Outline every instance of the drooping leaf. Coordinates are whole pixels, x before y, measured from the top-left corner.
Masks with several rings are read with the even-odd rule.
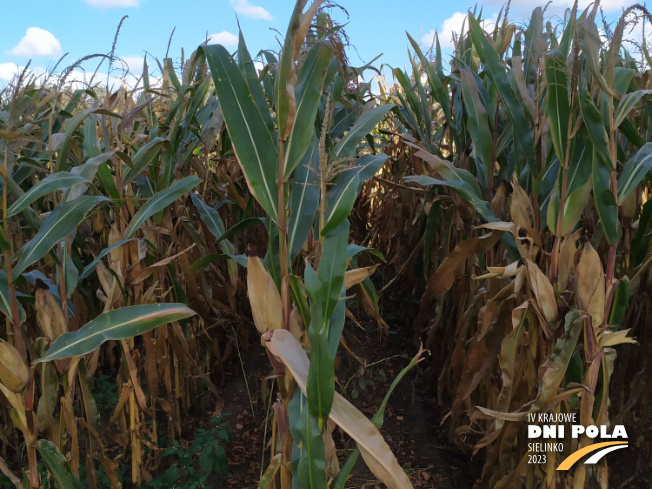
[[[108,199],[102,196],[88,196],[84,195],[71,202],[60,203],[43,223],[37,234],[18,251],[20,258],[14,269],[15,277],[19,276],[30,265],[40,259],[58,242],[63,239],[83,221],[87,212],[99,203]]]
[[[195,312],[182,304],[171,303],[167,304],[154,304],[130,306],[106,312],[89,322],[78,330],[63,334],[55,341],[45,355],[33,363],[38,363],[87,354],[102,345],[105,341],[126,339],[139,335],[156,327],[193,316]]]
[[[134,216],[131,221],[125,232],[124,237],[128,238],[151,216],[164,209],[171,204],[178,198],[198,185],[202,180],[195,176],[189,176],[177,181],[176,181],[166,189],[158,193],[148,200],[146,204],[142,206]]]
[[[67,189],[75,185],[83,183],[91,183],[86,178],[66,172],[60,172],[48,176],[32,187],[11,205],[7,211],[7,217],[10,217],[20,212],[41,197],[51,192],[59,190]]]
[[[356,157],[356,149],[361,140],[375,128],[378,123],[382,120],[393,107],[392,105],[380,105],[363,113],[356,121],[354,125],[349,130],[347,134],[340,140],[335,148],[334,159],[351,158]]]
[[[618,181],[618,205],[623,204],[627,199],[636,189],[644,178],[652,169],[652,143],[648,143],[643,146],[625,163],[623,170]]]

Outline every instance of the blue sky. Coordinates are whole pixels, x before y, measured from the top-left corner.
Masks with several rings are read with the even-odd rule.
[[[254,55],[261,48],[278,50],[276,28],[283,36],[295,0],[187,0],[183,2],[168,0],[33,0],[27,1],[4,2],[3,11],[6,20],[0,33],[0,83],[6,82],[16,70],[32,60],[31,67],[37,73],[52,67],[61,54],[69,53],[58,69],[64,68],[83,56],[95,53],[109,53],[116,28],[123,15],[129,16],[122,27],[115,54],[123,58],[135,74],[140,74],[143,56],[164,57],[172,30],[176,28],[170,48],[170,57],[180,60],[182,47],[187,56],[208,36],[230,48],[234,47],[238,31],[236,14],[250,50]],[[361,66],[383,52],[382,58],[374,64],[384,63],[394,67],[403,67],[408,63],[406,31],[427,45],[434,32],[438,32],[444,48],[450,45],[451,30],[459,30],[468,8],[476,2],[421,0],[339,0],[349,13],[347,32],[353,47],[347,52],[352,65]],[[543,2],[535,0],[514,0],[509,18],[525,22],[531,9]],[[628,0],[603,0],[601,4],[610,17],[616,16]],[[546,13],[547,17],[562,14],[565,8],[572,5],[572,0],[556,0]],[[503,2],[499,0],[487,0],[484,4],[485,17],[495,18]],[[98,61],[91,61],[82,65],[86,71],[94,71]],[[341,21],[348,20],[341,11],[334,9],[334,16]],[[580,0],[580,5],[587,5],[589,0]],[[367,82],[374,73],[368,71]]]

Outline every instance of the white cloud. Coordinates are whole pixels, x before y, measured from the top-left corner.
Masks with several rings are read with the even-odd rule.
[[[239,40],[237,36],[227,31],[223,31],[219,33],[211,34],[208,38],[208,44],[221,44],[228,47],[233,47],[237,46]]]
[[[130,55],[128,56],[124,56],[120,58],[121,62],[127,66],[130,73],[137,74],[142,73],[144,58],[140,56],[136,55]]]
[[[138,7],[143,0],[84,0],[87,4],[91,6],[103,8],[124,7]]]
[[[4,63],[0,65],[0,80],[5,80],[9,81],[11,80],[22,71],[23,67],[18,66],[14,63]]]
[[[29,27],[25,35],[16,46],[12,49],[11,53],[15,55],[28,57],[41,56],[57,57],[61,55],[62,49],[60,43],[52,33],[44,29],[36,27]]]
[[[263,7],[250,4],[248,0],[231,0],[231,4],[236,12],[245,16],[269,21],[273,21],[273,16]]]
[[[444,20],[440,30],[434,30],[434,29],[422,36],[420,42],[423,46],[430,47],[433,43],[436,34],[438,33],[440,44],[443,49],[450,49],[454,48],[453,36],[458,37],[464,27],[464,32],[468,32],[468,24],[467,13],[455,12],[452,16]],[[481,25],[485,28],[493,25],[498,15],[493,13],[490,20],[481,21]]]

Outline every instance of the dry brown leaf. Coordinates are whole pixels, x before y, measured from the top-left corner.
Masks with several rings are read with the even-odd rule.
[[[441,297],[453,284],[456,278],[464,272],[464,266],[468,257],[479,253],[483,253],[490,249],[499,240],[503,233],[502,231],[495,231],[480,237],[470,238],[459,243],[452,252],[449,253],[431,278],[428,285],[434,297]]]
[[[631,329],[622,330],[611,332],[607,332],[601,335],[599,341],[599,348],[602,348],[614,346],[625,343],[635,344],[639,343],[635,339],[627,336],[630,330]]]
[[[513,189],[510,210],[511,216],[515,226],[514,234],[521,257],[534,260],[541,249],[541,239],[535,227],[535,217],[531,202],[527,194],[518,183],[515,176],[511,184]]]
[[[344,281],[345,287],[347,290],[351,287],[362,282],[363,281],[374,273],[378,266],[377,264],[373,266],[360,268],[352,270],[346,271]]]
[[[605,278],[602,264],[598,253],[587,240],[584,244],[579,261],[576,267],[577,293],[579,306],[591,316],[593,327],[598,328],[602,323],[604,318],[605,302]]]
[[[413,489],[412,485],[378,430],[363,414],[336,392],[329,417],[355,440],[362,456],[372,473],[391,489]],[[281,329],[268,334],[263,337],[264,344],[274,356],[284,363],[287,368],[292,374],[300,388],[305,394],[309,368],[309,360],[301,346],[294,338],[290,332]]]
[[[539,268],[534,262],[527,259],[525,260],[527,268],[529,284],[534,294],[538,304],[545,318],[549,323],[554,321],[557,317],[558,313],[558,308],[554,290],[548,278]]]
[[[271,330],[283,329],[282,306],[280,294],[273,279],[258,257],[252,256],[248,258],[247,279],[247,285],[250,304],[255,325],[261,334]]]

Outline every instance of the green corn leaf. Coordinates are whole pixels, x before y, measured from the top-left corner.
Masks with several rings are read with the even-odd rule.
[[[319,266],[319,278],[322,284],[322,288],[324,307],[323,315],[324,321],[328,321],[340,300],[341,290],[343,286],[347,260],[347,248],[348,242],[349,224],[348,220],[344,220],[341,224],[326,235],[323,240],[323,247],[322,254]]]
[[[311,322],[311,314],[307,299],[306,292],[304,285],[300,278],[294,275],[290,275],[290,286],[293,298],[301,315],[303,323],[309,325]]]
[[[340,140],[335,148],[334,159],[351,158],[356,157],[356,149],[360,141],[372,131],[376,126],[387,114],[393,107],[392,105],[380,105],[362,114],[344,137]]]
[[[59,204],[43,223],[37,234],[18,251],[20,258],[14,269],[14,276],[18,277],[26,268],[41,258],[59,241],[63,239],[79,225],[85,218],[85,214],[100,202],[109,200],[102,196],[90,196],[82,195],[73,201]]]
[[[545,57],[545,70],[547,94],[547,110],[553,144],[557,156],[561,162],[565,162],[569,122],[571,117],[568,96],[568,91],[565,59],[557,49],[548,53]]]
[[[322,44],[316,44],[309,52],[302,66],[296,91],[297,106],[295,120],[284,149],[284,176],[287,180],[292,174],[311,144],[313,137],[315,123],[324,81],[332,54],[331,49]]]
[[[311,144],[301,161],[290,184],[290,214],[288,230],[288,248],[290,252],[290,261],[298,255],[312,228],[319,205],[320,198],[319,175],[319,141],[314,135]]]
[[[565,235],[573,231],[582,214],[589,197],[591,188],[591,179],[585,183],[585,185],[576,189],[569,194],[564,204],[564,207],[562,221],[562,229],[561,234]]]
[[[91,181],[81,176],[72,174],[68,172],[60,172],[48,176],[37,184],[33,186],[11,205],[6,213],[8,218],[20,212],[26,208],[39,198],[51,192],[59,190],[67,189],[75,185],[84,183],[88,184]]]
[[[156,213],[164,209],[171,204],[178,198],[198,185],[202,180],[195,176],[189,176],[175,182],[168,188],[158,193],[139,209],[132,219],[129,225],[125,231],[125,238],[129,237],[150,217]]]
[[[10,298],[8,278],[5,271],[0,270],[0,312],[4,313],[7,318],[12,318],[11,307],[11,302]],[[22,324],[26,319],[26,315],[25,311],[20,302],[18,302],[19,322]]]
[[[473,15],[469,13],[469,29],[472,41],[483,63],[486,72],[491,80],[496,86],[503,100],[512,124],[514,135],[515,150],[524,156],[529,172],[534,174],[536,169],[532,131],[526,119],[521,105],[515,95],[507,76],[505,68],[502,64],[498,55],[485,35],[480,25]]]
[[[191,198],[193,203],[199,212],[209,231],[218,239],[224,235],[225,231],[225,226],[216,209],[204,203],[199,195],[191,193]]]
[[[45,355],[34,362],[38,363],[87,354],[93,351],[109,340],[120,340],[130,338],[151,330],[159,326],[190,317],[197,314],[183,304],[169,303],[171,304],[151,304],[126,307],[106,312],[89,322],[77,331],[69,332],[62,335],[55,341]]]
[[[288,411],[290,419],[290,429],[295,447],[299,452],[298,462],[295,470],[293,467],[293,475],[300,487],[308,489],[328,489],[325,468],[325,452],[323,439],[318,421],[309,412],[307,399],[299,389],[289,403]]]
[[[631,285],[628,277],[624,276],[619,282],[615,290],[608,322],[609,325],[617,327],[621,326],[623,320],[629,304],[630,293]]]
[[[358,174],[354,173],[350,178],[346,179],[339,178],[328,195],[326,201],[326,208],[324,222],[324,226],[320,235],[324,236],[341,224],[350,214],[358,194],[359,180]]]
[[[634,155],[626,162],[618,182],[618,204],[622,204],[636,189],[640,183],[652,169],[652,143],[647,143]]]
[[[497,220],[488,202],[481,199],[474,190],[467,182],[459,180],[442,180],[424,175],[404,177],[404,182],[414,182],[424,186],[444,186],[453,189],[471,205],[479,215],[489,222],[497,221]]]
[[[476,155],[485,166],[487,170],[487,176],[492,171],[490,166],[492,163],[493,137],[490,129],[488,116],[485,107],[481,102],[476,81],[472,74],[469,70],[461,69],[460,74],[462,87],[463,97],[468,117],[467,121],[467,125],[470,135],[475,147]]]
[[[451,116],[450,98],[442,83],[440,77],[433,67],[429,60],[425,57],[418,43],[407,33],[408,38],[424,69],[428,78],[429,83],[431,87],[431,92],[434,99],[438,102],[441,107],[447,122],[455,129]],[[437,60],[442,60],[438,54]],[[439,42],[437,38],[437,45],[439,48]]]
[[[381,260],[386,263],[385,257],[379,250],[354,244],[349,244],[347,248],[347,260],[349,260],[358,254],[362,252],[366,251],[373,255],[377,257]]]
[[[131,241],[135,240],[137,238],[131,238],[129,239],[121,240],[108,247],[101,251],[98,255],[92,262],[85,266],[76,282],[78,287],[82,281],[86,278],[93,272],[104,256],[105,256],[115,249],[124,244]]]
[[[169,142],[166,138],[160,137],[156,137],[141,147],[131,159],[132,165],[126,169],[123,175],[123,184],[127,184],[137,177],[158,154],[164,146],[169,146]]]
[[[278,177],[278,150],[271,134],[255,102],[245,79],[230,55],[222,45],[212,45],[202,47],[209,64],[227,128],[240,164],[246,176],[251,192],[272,219],[278,221],[277,181]]]
[[[595,203],[603,230],[608,243],[613,246],[619,242],[622,232],[618,216],[618,205],[610,187],[611,173],[610,168],[605,164],[603,155],[597,154],[598,149],[594,149],[593,166],[593,190]]]
[[[652,198],[644,204],[639,220],[639,224],[631,246],[631,267],[634,268],[643,262],[648,252],[652,238],[652,232],[649,231],[652,227]]]
[[[59,155],[55,167],[55,173],[58,173],[63,170],[66,161],[68,157],[70,142],[74,134],[86,118],[91,114],[99,114],[119,118],[120,116],[105,109],[99,108],[90,108],[79,112],[66,122],[66,129],[63,143],[62,144],[58,151]]]
[[[265,97],[256,69],[247,47],[241,30],[239,30],[238,55],[238,64],[247,81],[247,83],[253,98],[270,133],[274,132],[274,123],[270,112],[270,108]]]
[[[311,301],[311,321],[308,328],[308,334],[311,344],[311,359],[307,382],[308,409],[311,415],[318,419],[320,424],[328,419],[334,396],[334,368],[333,357],[329,354],[328,339],[327,318],[323,315],[328,304],[323,298],[329,298],[324,292],[324,282],[307,263],[304,273],[304,279],[306,291]]]
[[[41,439],[36,443],[36,447],[39,453],[55,483],[58,489],[84,489],[78,478],[74,475],[66,458],[61,453],[54,444],[47,440]]]
[[[108,165],[103,165],[116,153],[111,151],[112,152],[106,152],[88,159],[85,163],[71,169],[69,173],[85,178],[90,181],[94,180],[99,170],[102,166],[106,167]],[[71,201],[76,199],[87,191],[88,185],[86,184],[79,184],[68,189],[63,196],[63,201],[66,202]],[[110,176],[111,181],[114,180]]]
[[[652,95],[652,90],[637,90],[637,91],[625,94],[622,97],[615,112],[614,125],[618,128],[628,116],[632,110],[634,110],[641,100]]]

